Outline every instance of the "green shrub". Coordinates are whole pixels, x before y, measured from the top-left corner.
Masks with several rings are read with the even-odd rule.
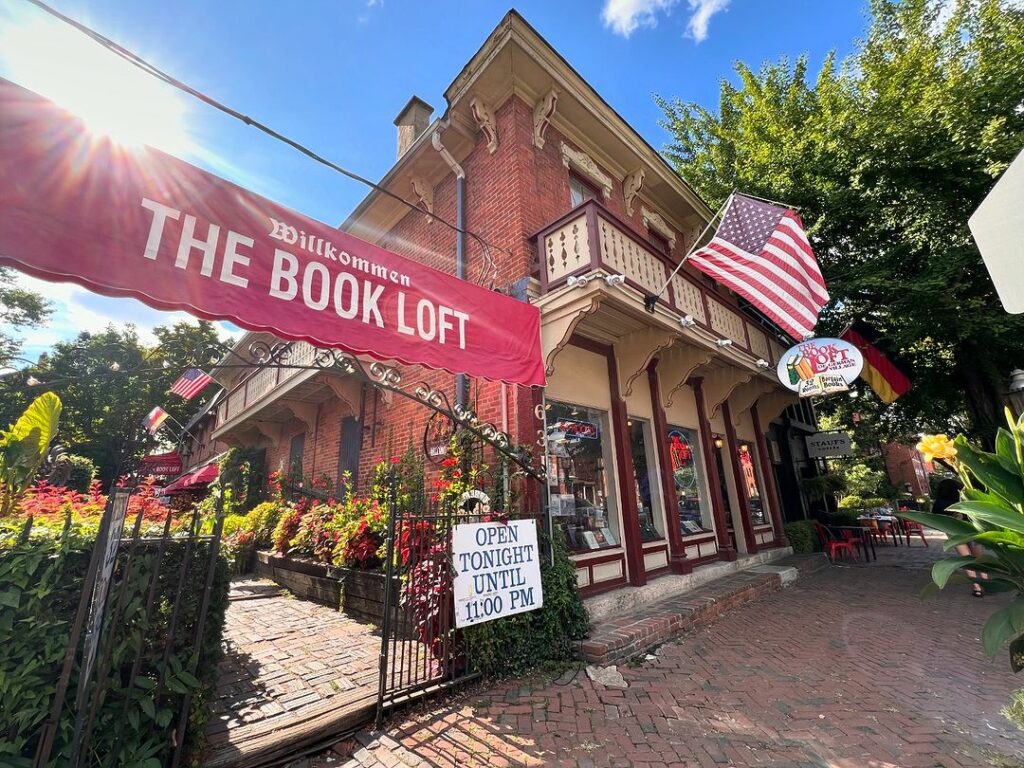
[[[536,666],[556,667],[566,664],[576,657],[575,641],[583,639],[588,631],[589,620],[578,591],[574,566],[569,557],[560,531],[552,538],[542,531],[538,531],[541,551],[545,551],[545,543],[550,542],[554,549],[554,566],[548,556],[541,557],[541,572],[543,591],[543,607],[537,610],[499,619],[467,628],[465,634],[473,662],[477,669],[489,676],[519,675]]]
[[[860,508],[865,506],[865,499],[859,495],[851,494],[843,497],[838,503],[838,507],[841,509],[856,508]]]
[[[247,515],[232,514],[225,516],[223,523],[223,537],[229,537],[240,531],[247,530]]]
[[[868,497],[863,500],[863,507],[870,509],[875,509],[883,507],[887,507],[891,505],[890,501],[881,497]]]
[[[811,553],[821,550],[815,526],[815,521],[804,520],[785,524],[784,529],[786,537],[789,541],[795,553]]]
[[[67,462],[69,466],[69,472],[66,487],[81,493],[87,493],[97,473],[97,468],[92,460],[83,456],[70,454],[63,457],[63,461]]]
[[[228,586],[227,566],[222,557],[217,559],[211,600],[197,661],[192,658],[191,649],[205,587],[210,544],[199,541],[183,581],[178,583],[187,544],[182,540],[167,541],[157,574],[158,543],[140,541],[131,562],[131,578],[124,579],[127,548],[122,548],[110,587],[94,681],[98,680],[103,694],[91,733],[89,766],[156,766],[170,764],[174,722],[188,692],[193,694],[186,737],[186,754],[195,758],[201,745],[208,708],[215,687]],[[8,524],[0,526],[0,637],[4,637],[0,663],[0,765],[29,765],[51,706],[95,538],[95,528],[73,524],[63,531],[34,526],[29,537],[21,535],[24,529]],[[73,706],[64,707],[48,766],[67,765],[74,713]],[[162,698],[156,703],[154,694],[168,641],[172,650]],[[168,638],[169,617],[176,598],[182,601],[174,638]],[[75,701],[81,652],[79,648],[66,701]],[[157,585],[152,616],[146,617],[147,593],[155,576]],[[101,676],[100,666],[108,648],[112,650],[110,672]],[[139,675],[129,679],[137,648],[141,649]],[[126,589],[121,616],[113,616],[122,589]]]
[[[285,509],[281,503],[273,501],[265,501],[252,508],[245,516],[246,521],[244,528],[247,532],[252,533],[258,546],[268,546],[272,543],[274,531],[278,524]]]
[[[859,507],[858,509],[842,509],[823,515],[823,523],[828,526],[860,526],[859,516],[865,511]]]

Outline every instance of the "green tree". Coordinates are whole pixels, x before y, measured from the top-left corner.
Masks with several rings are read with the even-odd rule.
[[[0,329],[0,365],[7,363],[20,352],[21,344],[19,339],[11,335],[11,331],[27,328],[37,328],[44,324],[52,312],[49,302],[40,295],[16,286],[14,272],[7,268],[0,267]]]
[[[1010,370],[1024,361],[1024,319],[1003,312],[966,222],[1001,172],[1024,146],[1024,65],[1024,10],[996,0],[960,1],[946,20],[937,0],[872,0],[870,28],[849,59],[840,66],[830,54],[815,80],[808,78],[806,58],[765,64],[759,71],[737,64],[738,84],[722,81],[717,113],[691,103],[658,99],[673,140],[666,153],[681,174],[714,205],[722,202],[734,188],[797,206],[811,235],[833,300],[823,313],[818,330],[832,334],[857,317],[877,325],[914,368],[914,389],[886,410],[885,429],[897,434],[924,429],[943,431],[963,427],[989,441],[1000,418],[1002,393]]]
[[[149,348],[141,342],[134,327],[129,324],[118,329],[112,325],[101,333],[81,333],[75,340],[56,344],[50,352],[41,355],[37,365],[28,372],[42,383],[34,386],[0,388],[0,423],[23,410],[29,400],[44,390],[58,393],[63,403],[62,425],[56,441],[71,451],[92,461],[97,469],[97,476],[105,486],[114,478],[122,448],[130,433],[153,407],[159,405],[181,424],[185,423],[217,388],[212,385],[191,402],[166,392],[174,381],[206,349],[217,340],[216,328],[206,320],[195,323],[182,322],[153,330],[159,344]],[[170,424],[160,436],[172,442],[181,430]]]

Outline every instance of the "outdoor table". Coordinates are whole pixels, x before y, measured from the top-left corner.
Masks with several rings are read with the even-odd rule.
[[[866,561],[873,560],[877,560],[877,556],[872,538],[869,533],[869,530],[861,526],[853,526],[831,525],[827,528],[835,530],[849,530],[858,532],[862,543]],[[868,554],[870,547],[870,559]]]
[[[879,515],[875,516],[868,515],[864,516],[859,516],[857,520],[874,520],[877,522],[890,524],[888,532],[891,533],[895,546],[899,546],[902,544],[903,530],[898,517],[891,515]],[[909,533],[907,536],[907,544],[909,547]]]

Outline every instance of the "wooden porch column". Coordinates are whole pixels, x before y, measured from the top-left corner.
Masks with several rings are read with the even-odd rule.
[[[742,527],[748,554],[755,554],[758,550],[754,534],[750,511],[749,500],[743,479],[742,466],[738,452],[738,442],[728,401],[724,401],[721,406],[726,435],[726,448],[729,452],[735,488],[737,494]]]
[[[616,450],[617,470],[622,508],[623,538],[629,570],[628,583],[636,587],[646,585],[646,577],[640,532],[632,458],[626,404],[620,394],[617,363],[612,349],[607,347],[605,352],[608,362],[612,417],[612,424]]]
[[[769,502],[772,522],[775,532],[776,544],[781,547],[790,546],[784,531],[781,502],[772,465],[768,455],[767,444],[760,420],[756,402],[750,406],[750,410],[759,460]]]
[[[710,423],[707,417],[702,377],[690,378],[689,383],[693,390],[698,418],[699,434],[708,482],[715,525],[719,558],[728,561],[736,560],[738,556],[730,541],[725,513],[725,503],[722,494],[721,479],[715,457],[715,450]]]
[[[661,467],[662,494],[665,516],[666,533],[669,543],[669,566],[672,573],[683,574],[691,573],[694,567],[686,558],[679,521],[678,502],[667,441],[668,432],[667,421],[662,402],[657,371],[658,359],[654,358],[648,366],[647,371],[653,414],[654,438]]]

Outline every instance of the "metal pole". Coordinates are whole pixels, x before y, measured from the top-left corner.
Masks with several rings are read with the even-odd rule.
[[[695,250],[715,221],[724,215],[736,192],[735,188],[715,215],[707,224],[693,243],[688,251],[673,270],[657,292],[645,295],[644,304],[646,311],[653,314],[658,299],[665,291],[672,280]]]
[[[389,511],[388,532],[386,552],[384,604],[379,657],[378,698],[375,722],[375,727],[379,728],[382,723],[388,664],[388,644],[392,621],[391,610],[392,582],[394,571],[395,533],[397,513],[397,490],[398,480],[396,472],[392,470],[389,476]]]

